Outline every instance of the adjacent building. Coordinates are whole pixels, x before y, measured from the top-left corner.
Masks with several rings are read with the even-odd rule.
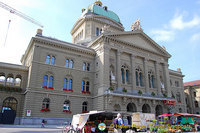
[[[70,121],[74,114],[87,112],[91,110],[102,110],[124,112],[135,112],[154,113],[158,115],[163,113],[186,112],[185,97],[183,83],[183,76],[180,68],[176,71],[168,69],[168,61],[171,56],[166,50],[144,33],[140,25],[140,20],[137,20],[131,27],[131,31],[125,31],[118,15],[108,9],[108,7],[104,6],[101,1],[96,1],[87,8],[82,10],[82,15],[75,23],[71,31],[72,39],[72,43],[62,41],[42,35],[42,30],[38,30],[36,36],[32,37],[25,53],[21,59],[22,65],[17,65],[4,63],[0,63],[0,107],[1,111],[9,109],[16,110],[17,115],[15,123],[22,124],[40,124],[42,119],[46,119],[49,124],[60,124],[66,121]]]
[[[196,81],[185,82],[184,85],[185,99],[186,97],[185,101],[186,99],[187,112],[190,113],[195,114],[199,114],[200,112],[200,106],[199,108],[200,100],[200,80],[196,80]]]

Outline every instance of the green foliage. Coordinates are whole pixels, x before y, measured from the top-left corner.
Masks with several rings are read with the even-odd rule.
[[[109,87],[108,90],[113,91],[114,90],[113,87]]]
[[[162,95],[165,97],[167,97],[167,95],[165,94]]]
[[[142,91],[140,89],[138,92],[139,95],[142,95]]]
[[[157,95],[153,92],[150,94],[153,96]]]
[[[127,92],[127,89],[125,88],[124,87],[122,91],[124,92]]]

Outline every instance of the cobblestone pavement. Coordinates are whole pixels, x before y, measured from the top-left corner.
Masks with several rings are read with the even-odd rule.
[[[58,129],[44,128],[0,128],[0,132],[3,133],[62,133],[62,129]]]

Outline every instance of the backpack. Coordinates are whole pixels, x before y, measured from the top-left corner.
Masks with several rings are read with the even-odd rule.
[[[119,126],[118,125],[118,119],[115,119],[113,120],[114,126],[115,127]]]

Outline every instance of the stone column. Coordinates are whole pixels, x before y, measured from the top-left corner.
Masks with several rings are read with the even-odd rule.
[[[165,83],[165,88],[167,92],[167,96],[170,97],[171,97],[171,93],[170,80],[168,67],[168,63],[164,63],[163,66],[164,73]]]
[[[162,95],[161,92],[161,84],[159,72],[159,62],[156,61],[155,63],[156,77],[157,91],[158,95]]]
[[[103,71],[103,75],[102,79],[103,77],[103,82],[104,86],[106,89],[109,88],[110,84],[110,78],[109,80],[110,74],[109,70],[110,66],[110,63],[109,58],[110,60],[109,55],[110,49],[107,45],[107,43],[105,43],[104,46],[104,61],[103,65],[104,63],[103,68],[104,68]]]
[[[136,78],[135,71],[136,67],[135,60],[135,55],[132,54],[131,57],[131,65],[132,79],[132,90],[135,89],[136,89]]]
[[[118,50],[117,53],[117,65],[116,63],[117,70],[116,75],[117,73],[117,89],[120,88],[121,88],[121,60],[120,62],[121,58],[120,60],[121,51]]]
[[[144,78],[145,82],[145,93],[149,93],[149,87],[148,74],[148,65],[147,67],[148,60],[146,59],[144,59],[144,74],[145,80]]]

